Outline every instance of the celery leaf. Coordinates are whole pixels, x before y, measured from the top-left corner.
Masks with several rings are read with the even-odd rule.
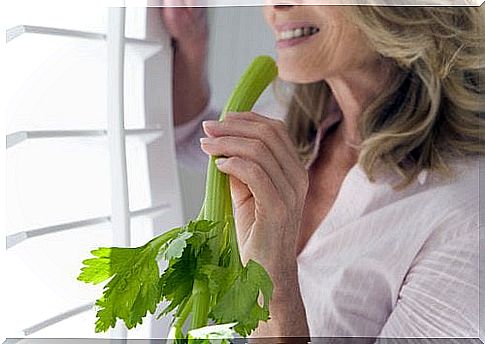
[[[269,276],[263,267],[251,259],[240,273],[238,277],[212,310],[211,316],[218,324],[236,322],[238,323],[234,328],[236,332],[243,336],[249,335],[253,330],[257,328],[259,321],[267,321],[269,318],[269,303],[273,289],[273,285]],[[258,298],[261,293],[263,297],[263,305],[258,304]]]
[[[117,319],[123,320],[129,329],[142,323],[142,318],[149,312],[154,313],[161,297],[160,273],[156,259],[161,246],[169,240],[175,239],[180,231],[179,227],[165,233],[142,246],[134,248],[120,248],[116,247],[95,249],[91,253],[97,258],[91,258],[83,261],[84,266],[81,270],[78,280],[88,283],[98,284],[109,279],[108,283],[104,286],[102,297],[94,303],[98,309],[95,332],[105,332],[111,327],[115,327]]]

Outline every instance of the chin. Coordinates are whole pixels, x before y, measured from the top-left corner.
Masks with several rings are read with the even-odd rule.
[[[293,66],[283,65],[278,65],[278,77],[284,81],[289,82],[300,84],[312,83],[323,80],[323,77],[316,73],[310,73],[312,72],[307,70],[303,71]]]
[[[279,78],[287,82],[297,83],[301,84],[312,83],[323,80],[324,79],[325,71],[315,65],[310,67],[306,62],[308,62],[308,59],[295,58],[283,58],[279,55],[277,62],[278,70],[278,74]]]

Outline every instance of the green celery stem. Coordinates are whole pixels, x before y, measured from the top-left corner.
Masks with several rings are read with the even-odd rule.
[[[206,184],[206,190],[204,202],[198,218],[220,223],[231,232],[225,233],[229,240],[229,244],[232,252],[230,264],[239,270],[243,268],[241,261],[237,240],[237,235],[234,223],[232,202],[230,190],[229,176],[219,171],[216,166],[215,162],[218,157],[211,157],[208,166]],[[233,91],[220,117],[221,122],[226,113],[250,111],[263,91],[277,75],[277,67],[272,58],[267,56],[260,56],[255,59],[253,63],[246,71]],[[206,326],[208,322],[209,306],[211,302],[207,279],[196,279],[193,284],[192,295],[192,318],[190,329],[200,328]],[[218,265],[223,235],[214,237],[210,244],[211,248],[214,253],[212,263]]]
[[[188,316],[192,310],[193,298],[191,295],[187,303],[185,304],[183,309],[180,314],[175,320],[173,326],[176,330],[176,337],[178,338],[182,338],[183,336],[183,331],[182,333],[183,326]]]
[[[190,330],[206,326],[208,321],[209,307],[209,292],[208,281],[205,279],[196,279],[194,282],[192,294],[193,300],[192,313],[192,317],[191,321]]]

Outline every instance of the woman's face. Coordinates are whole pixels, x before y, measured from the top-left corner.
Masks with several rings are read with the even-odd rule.
[[[347,20],[344,14],[345,6],[273,5],[264,5],[263,10],[265,18],[275,35],[278,59],[279,77],[284,80],[296,83],[310,83],[338,76],[343,73],[350,72],[355,69],[363,68],[376,60],[378,55],[370,49],[364,36],[353,23]]]

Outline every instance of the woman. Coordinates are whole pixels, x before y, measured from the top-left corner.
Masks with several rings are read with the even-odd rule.
[[[231,114],[222,122],[214,121],[218,112],[206,107],[210,95],[205,70],[207,27],[203,9],[163,9],[163,19],[175,42],[174,107],[176,130],[181,154],[207,154],[225,157],[218,159],[219,170],[230,175],[240,248],[244,260],[256,259],[269,271],[275,286],[271,307],[271,320],[260,325],[255,336],[288,337],[358,336],[365,337],[478,337],[478,179],[480,115],[483,110],[483,69],[479,35],[481,23],[478,8],[334,6],[307,6],[275,5],[264,7],[264,15],[277,40],[279,78],[295,85],[287,110],[285,123],[254,112]],[[198,146],[193,140],[206,135]],[[198,130],[202,120],[205,135]]]

